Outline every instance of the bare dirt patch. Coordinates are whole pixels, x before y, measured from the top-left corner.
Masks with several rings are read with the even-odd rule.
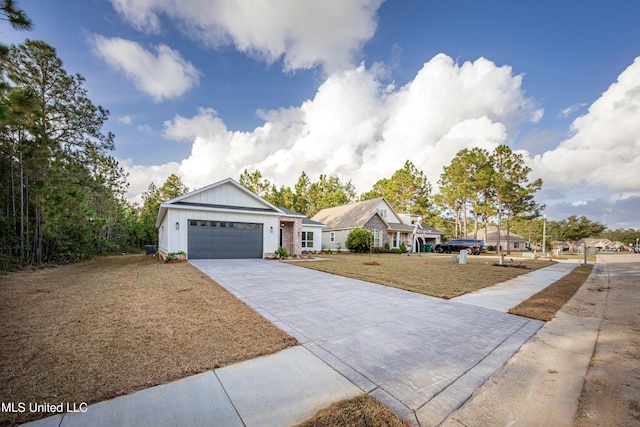
[[[0,277],[0,368],[0,402],[75,403],[93,403],[283,349],[297,344],[296,340],[273,325],[188,263],[164,264],[148,256],[133,255],[117,257],[98,258],[93,261],[47,269],[12,273]],[[43,416],[26,412],[22,414],[0,413],[0,424],[20,423]]]
[[[428,295],[445,298],[451,298],[505,281],[535,269],[551,265],[552,261],[527,259],[522,261],[514,258],[505,257],[505,262],[528,267],[531,269],[517,268],[502,268],[492,266],[496,259],[482,256],[469,256],[466,264],[453,264],[450,255],[425,254],[419,257],[415,255],[410,256],[395,254],[341,254],[339,255],[323,255],[323,258],[331,258],[331,261],[319,261],[311,263],[295,264],[303,267],[407,290]]]
[[[613,254],[598,257],[598,263],[603,262],[607,267],[607,277],[597,285],[587,288],[591,293],[606,292],[604,314],[599,329],[597,343],[585,379],[575,420],[573,425],[577,427],[614,426],[640,426],[640,262],[640,256],[636,254]]]
[[[312,417],[296,427],[327,427],[356,426],[379,427],[406,427],[407,425],[392,411],[378,401],[367,394],[363,394],[354,398],[341,401],[334,404],[318,412]]]
[[[575,293],[583,284],[587,279],[592,270],[593,265],[583,265],[576,268],[567,275],[513,308],[509,310],[509,313],[543,321],[549,321],[554,317],[556,313]]]

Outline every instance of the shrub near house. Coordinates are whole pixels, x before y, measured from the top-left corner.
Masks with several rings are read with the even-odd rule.
[[[349,234],[347,238],[345,243],[347,248],[353,251],[360,253],[368,252],[370,249],[371,243],[373,240],[373,234],[370,232],[362,228],[354,228]]]

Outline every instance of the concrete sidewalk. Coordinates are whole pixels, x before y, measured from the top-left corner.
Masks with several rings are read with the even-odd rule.
[[[565,261],[521,275],[502,283],[467,294],[452,298],[453,301],[465,303],[500,311],[505,313],[517,305],[566,275],[578,266],[577,261],[573,260],[569,261]]]
[[[366,392],[384,403],[414,425],[437,425],[468,400],[477,388],[498,371],[541,326],[542,322],[526,319],[477,306],[435,298],[276,262],[261,260],[199,260],[192,263],[276,325],[295,336],[303,344],[275,354],[243,362],[89,406],[86,412],[52,416],[27,425],[56,427],[121,425],[130,426],[289,426],[300,422],[331,403]],[[509,285],[513,292],[523,286],[529,287],[542,276],[533,274],[519,285]]]
[[[303,347],[296,346],[277,353],[210,371],[113,399],[88,406],[86,412],[53,416],[24,425],[31,427],[86,427],[141,426],[169,427],[218,426],[222,427],[247,426],[290,426],[301,422],[310,417],[316,412],[334,402],[359,395],[362,391]]]
[[[598,255],[598,261],[586,282],[549,322],[527,343],[488,381],[479,388],[464,406],[449,416],[443,423],[442,427],[487,426],[548,426],[569,427],[573,425],[586,373],[592,358],[605,308],[610,278],[606,263],[602,263]]]

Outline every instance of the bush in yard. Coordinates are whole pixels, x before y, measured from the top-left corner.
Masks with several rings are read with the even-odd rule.
[[[369,252],[371,243],[373,237],[372,233],[362,228],[354,228],[349,234],[347,238],[345,243],[347,248],[353,251],[360,253]]]
[[[279,246],[275,252],[275,257],[279,259],[284,259],[290,256],[285,247]]]
[[[401,253],[405,253],[407,252],[407,248],[404,242],[402,242],[400,246],[400,249]]]

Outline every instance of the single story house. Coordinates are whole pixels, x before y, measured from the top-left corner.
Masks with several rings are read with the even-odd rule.
[[[284,246],[290,254],[300,254],[304,251],[321,251],[321,239],[323,224],[309,220],[302,214],[276,207],[232,179],[228,178],[162,203],[159,210],[156,222],[159,234],[158,249],[160,256],[164,258],[168,253],[185,252],[188,259],[217,258],[261,258],[273,256],[279,246]]]
[[[575,242],[574,247],[575,250],[580,250],[581,252],[581,247],[586,244],[587,247],[596,248],[602,251],[617,251],[617,252],[631,249],[631,247],[622,242],[618,241],[612,241],[608,239],[602,238],[586,238]]]
[[[346,240],[351,230],[358,228],[363,228],[372,232],[374,237],[373,247],[385,247],[386,243],[391,248],[400,248],[402,242],[411,249],[414,235],[419,238],[417,245],[422,243],[435,245],[440,241],[442,233],[437,230],[419,223],[419,217],[407,216],[408,220],[414,219],[414,223],[405,223],[400,215],[396,213],[384,197],[367,200],[321,210],[310,219],[325,224],[322,234],[322,248],[339,251],[347,251]]]
[[[507,248],[507,229],[500,229],[500,241],[501,251],[509,250],[522,251],[528,246],[528,240],[512,232],[509,233],[509,247]],[[486,245],[489,246],[497,247],[497,243],[498,235],[496,226],[488,226],[485,233],[485,228],[479,228],[477,232],[477,240],[484,240]],[[463,239],[475,239],[474,233],[470,233],[463,237]]]

